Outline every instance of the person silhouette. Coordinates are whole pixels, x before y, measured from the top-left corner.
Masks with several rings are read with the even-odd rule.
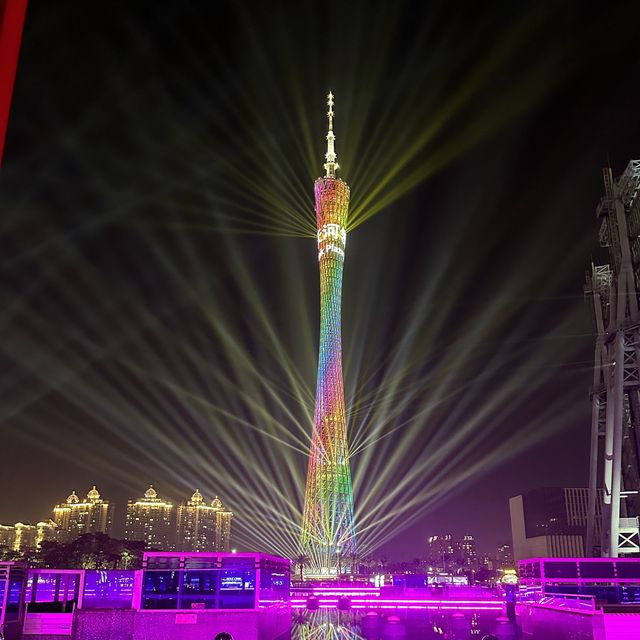
[[[233,640],[233,638],[231,634],[227,632],[221,632],[216,635],[214,640]]]

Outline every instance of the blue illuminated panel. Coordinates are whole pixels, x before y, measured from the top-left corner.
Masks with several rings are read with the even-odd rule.
[[[127,609],[132,607],[135,571],[86,571],[84,587],[82,609]]]

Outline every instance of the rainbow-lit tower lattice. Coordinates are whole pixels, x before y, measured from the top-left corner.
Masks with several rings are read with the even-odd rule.
[[[319,355],[316,400],[303,518],[302,545],[310,560],[310,571],[330,575],[338,569],[350,566],[357,550],[354,523],[352,486],[346,428],[346,419],[342,367],[341,324],[341,301],[343,266],[345,254],[347,218],[350,192],[347,184],[335,175],[338,168],[333,127],[333,96],[331,91],[328,95],[328,121],[327,148],[324,176],[315,181],[315,196],[321,304]]]

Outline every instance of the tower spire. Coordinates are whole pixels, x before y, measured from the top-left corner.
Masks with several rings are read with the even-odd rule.
[[[333,119],[334,113],[333,109],[334,101],[334,96],[331,91],[328,94],[327,98],[328,112],[327,110],[328,121],[327,150],[325,157],[326,161],[324,165],[326,173],[325,177],[335,177],[335,171],[340,168],[337,162],[336,163],[337,157],[334,146],[335,140],[335,136],[333,130]]]

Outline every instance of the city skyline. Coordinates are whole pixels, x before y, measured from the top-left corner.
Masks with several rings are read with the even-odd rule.
[[[87,494],[96,493],[98,498],[106,498],[106,502],[111,508],[109,512],[109,520],[105,524],[106,533],[111,533],[114,537],[122,537],[125,525],[126,506],[137,499],[130,498],[121,504],[119,509],[117,503],[96,490],[97,485],[93,483]],[[469,537],[476,543],[475,536],[467,530],[461,533],[441,533],[448,528],[444,525],[431,529],[428,534],[423,534],[423,557],[428,554],[429,539],[432,534],[438,537],[447,536],[458,542],[462,542]],[[177,508],[177,513],[182,508],[195,504],[207,505],[208,501],[204,498],[198,489],[189,497],[183,496],[179,498],[169,497],[169,502]],[[51,518],[23,518],[16,521],[22,524],[34,527],[38,524],[48,523],[55,524]],[[59,504],[50,509],[52,515],[57,508],[63,506],[70,501],[72,497],[78,497],[76,490],[72,490],[66,501]],[[497,550],[489,546],[485,548],[477,552],[485,555],[493,553]],[[7,518],[3,518],[0,513],[0,527],[12,526]],[[212,503],[217,502],[216,509],[222,508],[222,504],[217,495],[215,495]],[[180,525],[176,521],[176,540],[180,541]],[[187,544],[183,550],[188,551],[203,550],[189,548]],[[103,528],[99,527],[95,530],[104,532]],[[55,532],[48,539],[56,538]],[[82,500],[78,498],[78,503],[82,504]],[[116,535],[115,530],[121,532]],[[510,546],[511,542],[505,543]],[[114,513],[119,517],[114,517]],[[71,540],[63,540],[67,542]]]
[[[30,6],[27,16],[0,181],[4,228],[0,364],[6,373],[0,405],[5,457],[0,476],[20,489],[0,496],[2,521],[38,520],[73,487],[96,486],[118,506],[153,481],[165,496],[221,495],[238,516],[238,546],[292,554],[299,538],[313,417],[319,344],[317,262],[308,250],[316,232],[311,189],[322,153],[322,100],[329,86],[340,99],[340,150],[345,180],[352,186],[343,316],[345,397],[356,515],[363,552],[416,555],[429,531],[473,532],[482,550],[509,539],[508,498],[541,486],[587,487],[594,328],[583,298],[583,276],[598,248],[595,209],[602,194],[601,169],[609,163],[615,177],[640,153],[639,105],[628,84],[638,65],[627,52],[635,22],[621,9],[523,5],[506,12],[494,6],[472,7],[458,16],[434,6],[377,5],[365,12],[341,6],[338,21],[319,20],[323,6],[259,9],[244,16],[232,6],[194,10],[169,2],[154,13],[129,5],[86,30],[71,7]],[[40,35],[47,28],[61,35],[45,45]],[[361,35],[353,48],[352,27]]]
[[[109,495],[105,496],[96,490],[97,485],[93,484],[87,493],[95,492],[98,498],[106,498],[106,503],[110,506],[108,523],[105,531],[115,538],[126,538],[126,505],[133,503],[136,499],[130,497],[124,501],[114,502]],[[423,548],[418,551],[414,556],[408,555],[397,560],[412,560],[416,557],[428,557],[429,539],[432,534],[438,537],[445,535],[458,541],[462,541],[469,535],[477,543],[475,536],[467,529],[462,528],[445,534],[443,532],[448,530],[446,525],[442,524],[420,534]],[[183,495],[179,497],[169,496],[168,500],[175,509],[176,515],[182,509],[194,503],[194,498],[200,497],[197,503],[208,504],[198,489],[189,497]],[[39,516],[33,517],[22,517],[15,521],[28,527],[34,527],[34,537],[36,525],[50,524],[55,525],[54,521],[50,518]],[[484,543],[478,549],[477,553],[484,556],[497,557],[496,548]],[[4,517],[0,512],[0,527],[13,527],[13,519]],[[53,515],[58,507],[62,506],[73,497],[77,497],[76,490],[72,490],[66,501],[54,506],[49,512]],[[511,535],[508,530],[498,546],[498,550],[504,544],[511,546]],[[175,523],[175,531],[176,545],[180,546],[180,526],[177,519]],[[52,528],[53,533],[47,536],[47,539],[56,539],[55,528]],[[202,550],[193,548],[186,544],[184,550],[189,551]],[[213,502],[219,502],[219,509],[223,505],[216,494]],[[377,556],[386,556],[385,551],[380,551]],[[79,499],[80,505],[83,501]],[[95,530],[104,531],[99,528]]]
[[[184,496],[176,500],[160,498],[151,484],[141,497],[131,498],[119,505],[101,495],[94,483],[85,497],[81,499],[74,489],[65,500],[53,506],[49,512],[51,517],[21,518],[16,524],[32,527],[36,536],[36,527],[41,528],[46,525],[51,530],[46,536],[38,533],[39,540],[47,539],[62,543],[69,543],[85,533],[106,533],[112,537],[133,540],[145,540],[152,546],[155,541],[147,540],[146,532],[142,529],[139,537],[135,537],[134,526],[129,520],[132,508],[159,505],[168,509],[169,518],[166,524],[168,536],[161,546],[169,548],[179,548],[183,545],[185,551],[207,550],[226,551],[230,549],[231,524],[232,512],[227,509],[216,494],[209,504],[197,489],[190,497]],[[193,499],[198,499],[197,507],[213,512],[212,527],[212,536],[205,534],[195,548],[191,548],[189,537],[184,537],[185,522],[181,522],[182,514],[195,504]],[[0,527],[7,529],[15,526],[0,514]]]

